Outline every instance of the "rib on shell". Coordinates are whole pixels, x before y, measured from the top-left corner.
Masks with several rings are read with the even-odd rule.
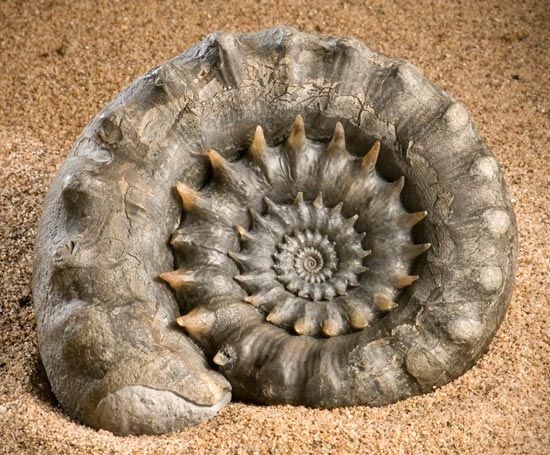
[[[85,129],[49,190],[37,238],[33,282],[40,353],[54,392],[67,413],[86,424],[124,434],[168,432],[213,416],[232,396],[264,403],[293,403],[319,407],[386,404],[439,387],[468,370],[484,352],[502,320],[510,298],[516,251],[515,219],[498,164],[477,133],[464,107],[424,78],[414,66],[372,51],[356,40],[309,35],[284,27],[244,35],[212,34],[191,49],[145,74],[108,104]]]

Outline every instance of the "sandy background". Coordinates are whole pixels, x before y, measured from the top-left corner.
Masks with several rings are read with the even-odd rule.
[[[542,0],[447,3],[435,1],[408,2],[362,1],[242,1],[233,4],[213,0],[194,3],[111,2],[35,1],[0,1],[0,453],[330,453],[550,453],[549,408],[549,308],[550,238],[549,55],[550,4]],[[48,184],[82,128],[109,99],[147,69],[183,51],[209,31],[222,30],[242,32],[285,23],[306,31],[356,36],[378,51],[407,59],[422,69],[426,76],[464,103],[504,169],[519,223],[520,241],[516,291],[506,319],[489,350],[476,367],[457,380],[427,396],[417,397],[382,409],[358,408],[327,411],[288,407],[260,407],[234,403],[223,409],[216,418],[199,426],[164,437],[116,437],[108,432],[91,430],[66,418],[52,395],[37,352],[30,282],[33,242]]]

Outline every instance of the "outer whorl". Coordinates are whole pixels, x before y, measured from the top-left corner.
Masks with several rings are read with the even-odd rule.
[[[211,34],[193,48],[145,74],[117,96],[87,126],[50,189],[38,235],[33,282],[41,356],[55,394],[67,412],[88,425],[121,433],[164,433],[213,416],[232,396],[263,403],[289,403],[320,407],[386,404],[439,387],[465,372],[483,354],[503,318],[510,298],[516,251],[516,224],[499,166],[478,135],[464,107],[426,80],[413,65],[373,52],[357,40],[309,35],[284,27],[244,35]]]

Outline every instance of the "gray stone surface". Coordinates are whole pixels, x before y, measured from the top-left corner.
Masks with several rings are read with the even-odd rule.
[[[94,418],[99,428],[108,428],[112,431],[119,434],[140,434],[147,433],[160,434],[173,431],[183,427],[195,424],[207,418],[213,417],[219,409],[230,401],[231,396],[229,392],[220,400],[212,406],[200,406],[188,401],[171,391],[153,389],[140,385],[134,385],[122,388],[104,397],[97,406]]]

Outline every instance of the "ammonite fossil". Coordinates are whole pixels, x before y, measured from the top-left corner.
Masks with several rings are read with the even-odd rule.
[[[191,49],[145,74],[108,104],[85,129],[48,193],[37,241],[33,282],[41,355],[54,391],[65,410],[83,423],[122,434],[167,432],[211,417],[232,397],[264,404],[288,403],[319,407],[386,404],[442,386],[466,371],[483,354],[504,316],[511,294],[516,248],[515,220],[500,169],[474,128],[465,109],[423,77],[413,65],[373,52],[357,40],[309,35],[284,27],[245,35],[211,34]]]

